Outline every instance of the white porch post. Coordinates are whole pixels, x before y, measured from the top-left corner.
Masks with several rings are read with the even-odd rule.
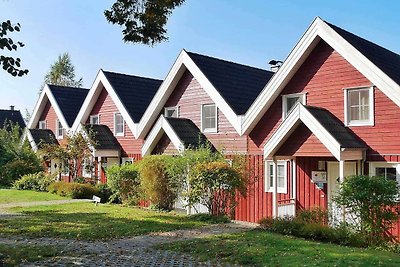
[[[98,157],[98,163],[97,161],[98,167],[98,181],[96,182],[101,183],[101,170],[102,172],[101,167],[101,161],[102,161],[101,157]]]
[[[273,199],[272,203],[273,209],[273,216],[274,218],[278,217],[278,213],[277,196],[277,161],[274,157],[273,162]]]
[[[344,160],[340,160],[339,163],[339,184],[341,185],[344,181],[344,174],[345,162]],[[345,208],[343,205],[342,210],[342,218],[344,223],[345,221]]]
[[[296,175],[297,173],[296,169],[297,167],[296,162],[296,158],[293,158],[292,161],[292,167],[291,165],[292,173],[292,197],[291,197],[294,201],[294,203],[295,207],[294,212],[296,212],[296,206],[297,188],[296,179],[297,179]]]

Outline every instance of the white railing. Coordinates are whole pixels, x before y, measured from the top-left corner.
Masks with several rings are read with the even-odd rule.
[[[287,203],[278,203],[278,217],[291,216],[295,216],[296,207],[295,200],[293,199],[289,199],[291,200],[285,201]]]

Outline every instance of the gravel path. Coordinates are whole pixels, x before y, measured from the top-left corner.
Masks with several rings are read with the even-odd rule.
[[[28,207],[32,206],[49,205],[66,204],[70,203],[85,202],[90,202],[93,200],[87,199],[68,199],[66,200],[56,200],[42,201],[24,202],[18,203],[14,203],[0,204],[0,210],[5,209],[17,207]]]
[[[254,228],[253,226],[230,223],[229,224],[213,225],[203,227],[196,229],[171,231],[173,232],[156,233],[129,238],[119,239],[107,241],[86,241],[70,240],[51,238],[45,238],[29,239],[21,237],[0,238],[0,243],[11,245],[48,245],[58,247],[69,256],[62,256],[45,259],[39,262],[24,264],[20,266],[123,266],[216,266],[229,266],[216,263],[211,259],[207,262],[200,262],[188,255],[168,251],[156,250],[151,247],[155,245],[196,238],[201,238],[224,233],[234,233],[243,231]]]

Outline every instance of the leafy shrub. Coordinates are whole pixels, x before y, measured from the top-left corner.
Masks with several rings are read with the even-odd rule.
[[[47,175],[42,172],[37,173],[33,174],[28,174],[23,176],[18,180],[14,182],[13,186],[15,189],[22,190],[33,190],[41,192],[44,192],[48,190],[48,186],[56,180],[54,176]]]
[[[145,195],[151,202],[151,203],[155,208],[163,210],[172,210],[174,204],[178,196],[176,188],[174,188],[175,183],[172,183],[169,175],[167,171],[167,167],[168,157],[172,156],[160,155],[151,155],[143,158],[140,162],[139,166],[141,186],[143,190]]]
[[[227,223],[231,222],[230,221],[229,217],[222,215],[216,216],[218,215],[214,215],[203,213],[197,213],[199,214],[194,214],[189,216],[191,220],[192,219],[198,221],[205,222],[213,224]]]
[[[98,195],[97,196],[101,198],[101,202],[104,203],[112,202],[112,197],[113,193],[109,186],[106,184],[97,184],[96,187],[98,191]]]
[[[58,195],[63,196],[70,197],[74,199],[91,199],[94,195],[98,196],[99,192],[99,190],[95,187],[89,184],[82,184],[73,182],[71,183],[64,182],[60,181],[62,182],[56,182],[49,185],[48,189],[50,193],[54,193]]]
[[[320,224],[324,224],[328,222],[328,214],[327,210],[324,210],[319,207],[315,207],[309,210],[302,210],[297,214],[296,219],[302,222],[307,223]]]
[[[338,205],[343,205],[348,209],[348,213],[358,219],[353,222],[358,228],[357,230],[369,237],[368,244],[378,244],[386,241],[391,238],[386,234],[391,227],[393,222],[400,216],[395,208],[397,204],[396,200],[398,195],[398,187],[397,182],[381,177],[373,177],[360,175],[356,176],[347,177],[340,187],[338,194],[334,199]]]
[[[237,191],[245,195],[246,193],[247,180],[234,168],[224,161],[215,161],[217,162],[199,163],[194,166],[189,175],[189,189],[187,195],[189,204],[194,205],[198,203],[205,205],[208,208],[209,212],[215,215],[227,215],[228,209],[233,210],[236,203],[235,198]]]
[[[142,194],[140,184],[140,179],[138,170],[138,166],[135,164],[127,164],[119,166],[116,165],[111,167],[106,170],[107,180],[107,184],[109,188],[112,192],[111,201],[117,202],[120,200],[122,203],[136,205],[139,200]]]
[[[302,222],[294,219],[293,217],[289,216],[284,216],[286,217],[281,217],[273,218],[269,217],[261,219],[259,223],[260,223],[260,228],[271,232],[287,235],[299,236],[300,230],[303,224]]]

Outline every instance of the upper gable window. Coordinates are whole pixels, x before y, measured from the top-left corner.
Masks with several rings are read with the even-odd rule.
[[[283,118],[286,118],[287,116],[290,112],[295,106],[298,102],[303,103],[301,104],[306,104],[306,97],[305,93],[302,93],[298,94],[282,95],[282,102]]]
[[[58,119],[56,122],[56,135],[58,139],[62,139],[63,137],[63,127],[60,121]]]
[[[207,133],[213,132],[217,132],[217,112],[218,114],[217,108],[215,104],[205,104],[201,106],[201,127],[203,132],[209,132]]]
[[[366,88],[345,89],[345,117],[346,125],[351,126],[370,126],[374,125],[374,113],[373,90],[374,89],[371,87]]]
[[[123,136],[124,134],[124,121],[122,115],[119,113],[114,113],[114,134],[117,136]]]
[[[99,124],[100,123],[99,118],[99,114],[95,115],[91,115],[90,118],[90,124],[95,125]]]
[[[174,107],[166,107],[164,110],[164,116],[168,118],[178,118],[179,116],[178,111],[178,107],[176,106]]]
[[[39,129],[46,129],[46,122],[44,119],[43,121],[39,121],[39,127],[38,125]]]

